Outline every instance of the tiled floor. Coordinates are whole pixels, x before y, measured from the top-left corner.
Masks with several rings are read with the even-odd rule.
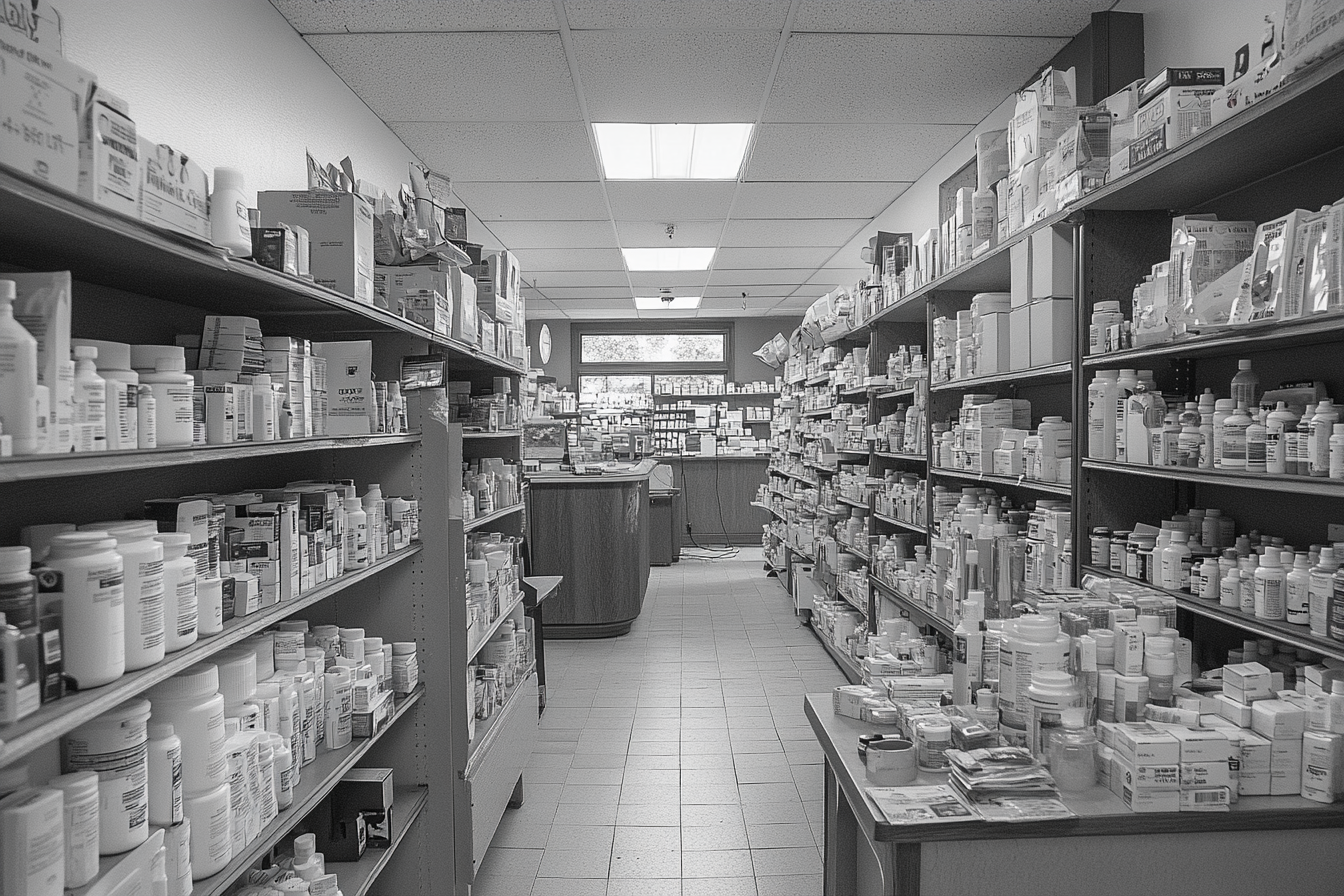
[[[821,893],[822,755],[802,712],[802,695],[845,683],[842,676],[811,633],[797,624],[783,588],[763,574],[758,549],[744,549],[738,559],[709,562],[685,560],[669,568],[654,568],[642,614],[629,635],[609,640],[547,642],[548,706],[541,722],[540,743],[525,776],[525,806],[507,812],[477,875],[473,896],[817,896]]]

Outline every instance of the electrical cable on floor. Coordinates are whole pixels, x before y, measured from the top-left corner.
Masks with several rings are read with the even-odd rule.
[[[740,552],[737,547],[729,545],[720,546],[714,545],[706,546],[702,545],[695,539],[692,526],[687,523],[687,534],[694,548],[682,548],[681,557],[685,559],[711,561],[735,558]],[[689,507],[689,478],[686,473],[685,464],[683,460],[682,469],[682,485],[686,499],[685,503]]]

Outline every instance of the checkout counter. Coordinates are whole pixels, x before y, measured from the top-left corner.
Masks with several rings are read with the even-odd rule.
[[[550,639],[615,637],[627,633],[641,611],[650,573],[651,510],[649,480],[656,462],[650,459],[632,463],[610,463],[602,465],[603,472],[597,475],[550,472],[529,474],[528,513],[533,574],[564,577],[565,588],[546,604],[546,637]]]

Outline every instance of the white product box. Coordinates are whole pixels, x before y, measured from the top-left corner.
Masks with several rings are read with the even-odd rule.
[[[1233,801],[1232,788],[1228,786],[1208,786],[1210,787],[1183,788],[1180,794],[1180,812],[1225,812],[1230,811],[1230,805]]]
[[[140,187],[139,218],[145,223],[202,240],[209,241],[211,232],[208,211],[209,186],[205,171],[191,158],[167,145],[156,144],[140,135],[138,139],[143,177]]]
[[[1121,760],[1132,766],[1148,765],[1175,766],[1180,763],[1180,742],[1166,732],[1144,724],[1125,724],[1117,726],[1114,730],[1114,749]]]
[[[1114,625],[1115,643],[1114,668],[1117,673],[1123,675],[1137,675],[1143,672],[1144,634],[1136,622],[1122,622]]]
[[[447,271],[452,293],[451,324],[451,337],[474,346],[479,344],[477,293],[477,282],[460,268],[453,267]]]
[[[406,319],[424,326],[441,335],[448,335],[451,328],[451,307],[450,300],[436,290],[422,290],[401,292],[401,304],[402,314]]]
[[[1252,729],[1263,736],[1273,739],[1295,737],[1300,737],[1305,729],[1305,712],[1302,708],[1282,699],[1257,700],[1252,706]]]
[[[1232,787],[1232,779],[1229,761],[1180,762],[1180,789],[1216,787]]]
[[[1226,765],[1233,755],[1232,746],[1225,733],[1207,729],[1182,727],[1169,729],[1168,732],[1180,742],[1180,760],[1183,764],[1211,762]]]
[[[1033,232],[1030,238],[1031,276],[1029,290],[1032,299],[1073,297],[1075,293],[1074,284],[1072,230],[1061,227],[1048,227]]]
[[[1034,160],[1041,158],[1052,149],[1062,133],[1077,120],[1077,108],[1071,104],[1050,104],[1035,90],[1029,90],[1019,93],[1009,131],[1010,169],[1017,169]]]
[[[258,209],[263,227],[276,227],[282,223],[307,229],[310,236],[310,266],[314,282],[367,304],[373,304],[373,278],[374,268],[372,208],[363,198],[349,193],[314,191],[263,191],[258,194]]]
[[[332,435],[365,435],[373,433],[377,417],[372,372],[372,341],[362,340],[346,342],[312,343],[313,352],[327,360],[328,374],[328,410],[326,431]]]
[[[1271,738],[1270,795],[1299,795],[1301,791],[1303,740],[1302,736],[1286,738]]]
[[[1031,329],[1031,310],[1029,305],[1012,308],[1009,314],[1009,370],[1014,371],[1028,369],[1031,365],[1032,334]]]
[[[1213,95],[1219,90],[1219,86],[1179,86],[1169,88],[1152,99],[1139,109],[1135,117],[1136,145],[1141,144],[1151,135],[1155,142],[1159,140],[1163,150],[1175,149],[1195,135],[1211,126],[1211,106]],[[1138,160],[1131,157],[1133,164]]]
[[[1033,291],[1032,277],[1033,273],[1032,240],[1028,238],[1010,246],[1010,300],[1012,308],[1024,307],[1031,302]]]
[[[1113,757],[1111,771],[1111,791],[1122,799],[1127,807],[1136,812],[1178,812],[1180,807],[1180,792],[1178,787],[1167,789],[1142,788],[1135,786],[1136,769],[1117,754]]]
[[[1032,368],[1070,360],[1074,335],[1074,300],[1070,298],[1049,298],[1032,302],[1030,306],[1030,344],[1029,359]]]
[[[138,219],[143,165],[135,124],[124,101],[95,85],[81,117],[79,163],[79,194],[88,200]]]
[[[1251,727],[1252,717],[1251,705],[1243,703],[1225,694],[1216,695],[1217,711],[1219,716],[1240,727],[1248,729]]]
[[[864,685],[846,685],[835,688],[833,692],[833,710],[838,715],[856,719],[861,718],[862,701],[877,694],[874,690]]]
[[[1335,802],[1344,792],[1344,734],[1309,731],[1304,734],[1303,741],[1301,783],[1301,796],[1324,803]]]
[[[0,41],[4,64],[0,66],[0,94],[10,125],[0,130],[0,162],[26,175],[72,193],[78,190],[80,159],[80,123],[85,101],[96,78],[92,73],[64,59],[61,52],[58,16],[43,15],[34,18],[39,25],[30,32],[12,29]]]
[[[1231,664],[1223,665],[1223,694],[1237,701],[1246,704],[1273,697],[1270,670],[1258,662]]]
[[[980,341],[977,365],[977,375],[986,375],[1010,371],[1010,346],[1011,342],[1009,312],[992,312],[980,316]]]

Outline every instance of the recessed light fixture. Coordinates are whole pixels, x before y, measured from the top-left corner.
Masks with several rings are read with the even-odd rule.
[[[715,254],[714,247],[658,247],[654,248],[622,248],[627,269],[631,271],[698,271],[707,270]]]
[[[739,175],[753,126],[749,123],[649,124],[644,123],[595,123],[593,127],[605,176],[609,179],[685,179],[731,180]]]
[[[634,298],[636,309],[642,311],[678,311],[698,309],[701,303],[701,297],[697,296],[677,297],[661,296],[639,297]]]

